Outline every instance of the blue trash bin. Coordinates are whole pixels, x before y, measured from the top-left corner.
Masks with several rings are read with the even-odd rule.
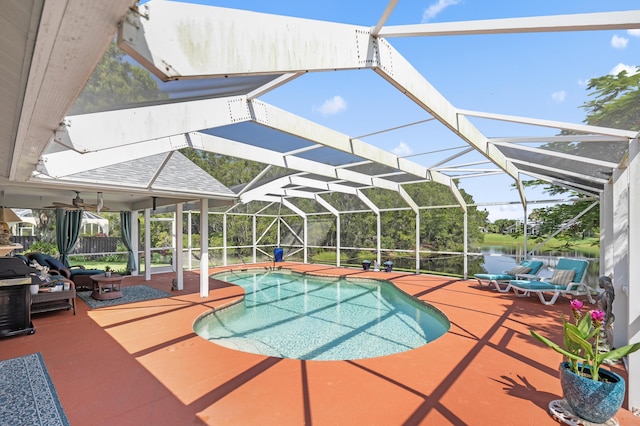
[[[284,249],[282,248],[275,248],[274,251],[274,262],[282,262],[283,260]]]

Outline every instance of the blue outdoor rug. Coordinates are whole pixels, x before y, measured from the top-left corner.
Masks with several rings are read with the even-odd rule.
[[[57,394],[40,353],[36,353],[0,362],[0,424],[9,426],[31,426],[44,425],[48,426],[69,425],[69,422],[59,401]]]
[[[109,300],[96,300],[91,295],[92,291],[81,291],[76,294],[92,308],[99,308],[119,305],[129,303],[158,299],[172,296],[172,295],[163,291],[144,285],[136,285],[138,286],[121,287],[121,292],[123,293],[123,297]]]

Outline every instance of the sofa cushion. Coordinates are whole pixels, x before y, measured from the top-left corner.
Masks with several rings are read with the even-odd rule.
[[[51,257],[47,259],[47,262],[51,269],[54,269],[59,271],[64,269],[68,269],[68,267],[62,263],[62,262],[57,259]]]
[[[33,252],[35,253],[31,253],[27,256],[32,260],[35,260],[39,265],[44,266],[50,266],[48,262],[48,259],[52,257],[51,256],[41,253]]]

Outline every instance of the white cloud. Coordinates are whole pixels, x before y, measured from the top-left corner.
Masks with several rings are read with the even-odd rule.
[[[584,79],[586,80],[579,79],[578,81],[578,85],[581,86],[587,86],[590,80],[591,79]]]
[[[523,208],[519,205],[511,205],[497,206],[493,206],[479,207],[479,209],[483,209],[489,212],[488,218],[490,222],[494,222],[499,219],[523,220],[524,216]]]
[[[346,101],[340,96],[337,95],[332,98],[325,100],[321,107],[313,107],[313,110],[319,112],[324,116],[336,114],[346,109],[347,105]]]
[[[450,6],[459,4],[462,0],[438,0],[436,3],[432,4],[423,12],[422,21],[423,23],[430,20],[436,16],[445,9]]]
[[[624,49],[626,48],[629,41],[629,39],[625,37],[621,37],[617,35],[613,35],[611,42],[612,47],[616,48],[617,49]]]
[[[631,30],[627,30],[627,34],[631,36],[638,37],[640,37],[640,29],[629,29]]]
[[[553,101],[557,103],[560,103],[564,101],[566,97],[566,92],[563,90],[555,92],[551,95]]]
[[[634,66],[628,65],[621,63],[619,63],[611,70],[609,74],[616,76],[623,70],[627,71],[627,75],[629,76],[634,75],[638,73],[638,69]]]
[[[410,146],[403,141],[401,141],[396,147],[391,150],[391,152],[400,157],[405,156],[412,155],[413,151]]]

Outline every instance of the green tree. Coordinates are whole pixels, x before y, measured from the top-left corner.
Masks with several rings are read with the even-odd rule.
[[[590,125],[637,131],[640,130],[640,73],[629,75],[625,70],[616,75],[607,75],[591,79],[586,87],[593,99],[584,103],[582,107],[587,113],[584,122]],[[574,200],[567,204],[561,204],[547,208],[534,210],[529,218],[541,221],[541,234],[550,233],[562,225],[566,225],[570,219],[576,216],[590,205],[592,201],[586,200],[587,196],[541,180],[524,181],[524,186],[543,186],[544,192],[553,195],[572,194]],[[627,142],[614,142],[601,145],[577,142],[572,144],[560,143],[552,143],[544,145],[545,149],[593,158],[605,158],[611,161],[620,161],[627,151]],[[599,209],[593,208],[576,223],[564,230],[564,235],[573,238],[593,234],[599,230]],[[562,134],[573,134],[575,133],[563,130]]]
[[[145,69],[128,61],[125,53],[120,50],[114,41],[112,42],[81,93],[71,109],[70,114],[82,114],[133,106],[139,103],[167,99],[168,95],[160,91],[157,80]]]

